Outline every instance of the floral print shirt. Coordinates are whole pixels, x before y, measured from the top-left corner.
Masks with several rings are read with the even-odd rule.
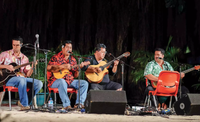
[[[20,52],[21,53],[17,56],[14,55],[14,52],[12,48],[11,50],[5,51],[0,54],[0,65],[9,65],[9,64],[14,62],[15,63],[18,65],[21,65],[29,62],[29,60],[25,55]],[[31,67],[29,66],[31,65],[27,65],[25,66],[20,68],[20,71],[17,73],[15,73],[19,76],[26,76],[26,74]]]
[[[164,68],[162,69],[158,63],[154,60],[150,62],[146,65],[144,72],[144,76],[149,75],[147,74],[151,74],[157,77],[159,76],[160,72],[165,70],[174,71],[173,67],[167,62],[165,60],[162,66]]]
[[[62,51],[52,57],[49,62],[48,65],[60,65],[70,63],[71,66],[77,65],[76,59],[72,56],[70,56],[70,61],[68,57],[67,61],[64,57],[65,57],[62,53]],[[73,74],[78,70],[77,66],[76,68],[74,68],[71,70],[69,70],[69,74],[66,74],[63,78],[68,84],[69,85],[73,82],[74,78]],[[52,72],[47,72],[48,87],[50,87],[56,79],[53,74]]]

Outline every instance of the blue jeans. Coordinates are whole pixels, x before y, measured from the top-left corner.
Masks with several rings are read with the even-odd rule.
[[[64,107],[70,106],[70,101],[67,93],[67,89],[68,87],[71,88],[79,89],[79,85],[77,84],[79,84],[78,80],[75,80],[68,86],[67,82],[63,79],[56,79],[58,80],[54,81],[51,87],[52,88],[58,88],[60,98],[61,98],[63,104],[63,108]],[[84,80],[80,80],[80,102],[83,106],[87,95],[88,86],[88,82]],[[76,104],[80,103],[79,102],[79,91],[77,94]]]
[[[20,101],[23,106],[29,106],[27,105],[31,102],[32,94],[32,84],[33,80],[32,78],[18,77],[15,76],[15,77],[10,78],[6,84],[6,86],[13,86],[18,88],[18,90]],[[39,92],[43,85],[43,84],[40,80],[34,79],[34,96]],[[27,94],[27,87],[31,89],[29,91]]]

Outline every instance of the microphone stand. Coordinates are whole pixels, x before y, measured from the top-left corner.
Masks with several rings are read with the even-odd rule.
[[[32,78],[33,79],[33,82],[32,82],[32,105],[31,105],[31,108],[33,110],[33,101],[34,101],[34,78],[36,73],[35,71],[35,63],[36,63],[37,49],[36,47],[37,42],[35,42],[35,44],[34,43],[35,55],[34,55],[34,63],[33,63],[33,78]],[[37,40],[36,40],[37,41]]]
[[[122,82],[121,80],[122,86],[122,90],[124,90],[124,65],[125,65],[133,69],[135,69],[135,67],[133,67],[118,59],[116,60],[119,60],[120,64],[121,62],[122,70]],[[111,55],[115,60],[116,58],[116,57],[110,53],[108,54]]]
[[[78,89],[79,95],[79,103],[78,108],[80,109],[81,108],[80,101],[80,73],[81,75],[80,62],[81,58],[82,57],[78,56],[78,67],[79,73],[78,78],[78,82],[79,86],[78,84],[79,90]]]
[[[35,36],[37,40],[36,39],[37,45],[37,53],[39,54],[39,38],[39,34],[36,34]],[[38,75],[38,80],[40,75],[39,70],[39,65],[37,65],[36,75],[37,73]],[[39,55],[38,55],[37,54],[37,59],[39,59]]]
[[[46,99],[46,85],[47,75],[46,77],[47,71],[47,55],[48,51],[43,51],[45,55],[45,77],[44,75],[45,79],[44,84],[45,82],[44,87],[44,103],[43,108],[47,108]]]
[[[74,55],[73,56],[78,58],[78,69],[79,73],[78,78],[78,83],[79,81],[78,86],[79,87],[78,89],[79,99],[78,97],[79,101],[78,108],[80,109],[81,108],[80,99],[80,76],[81,72],[80,63],[81,58],[87,59],[87,57],[83,57]]]
[[[180,66],[180,70],[179,68],[180,72],[180,76],[179,85],[179,93],[180,97],[179,100],[181,97],[181,93],[182,95],[181,89],[181,85],[182,81],[181,76],[181,64]]]
[[[122,90],[124,90],[124,63],[125,62],[121,63],[122,69],[122,82],[121,80],[122,84]]]
[[[44,103],[43,108],[47,108],[46,99],[46,83],[47,77],[46,79],[47,67],[47,56],[48,52],[52,52],[50,50],[44,49],[39,49],[38,47],[38,51],[43,51],[45,55],[45,77],[44,75],[45,79],[44,84],[45,82],[44,87]],[[25,46],[25,48],[34,49],[36,48]],[[33,82],[34,80],[34,72],[33,74]],[[36,69],[34,68],[33,68],[34,70]],[[36,50],[35,52],[37,52]],[[35,65],[34,64],[34,66],[35,66]],[[33,102],[33,99],[32,100]]]

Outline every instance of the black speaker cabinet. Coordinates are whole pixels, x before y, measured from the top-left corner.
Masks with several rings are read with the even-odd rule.
[[[175,111],[177,115],[200,115],[200,94],[189,94],[188,92],[188,94],[184,96],[174,104]]]
[[[127,100],[125,91],[106,90],[105,90],[90,90],[87,96],[85,103],[85,109],[86,113],[90,113],[107,114],[124,114],[126,105],[127,104]]]

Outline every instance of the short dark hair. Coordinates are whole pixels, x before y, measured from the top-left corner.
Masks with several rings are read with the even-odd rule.
[[[70,40],[66,40],[62,42],[62,47],[65,47],[66,44],[72,44],[72,41]]]
[[[96,48],[95,46],[95,51],[100,51],[102,49],[100,48],[105,48],[106,50],[106,46],[103,44],[97,44]]]
[[[163,54],[165,54],[165,50],[161,48],[156,48],[155,51],[161,51],[161,54],[165,55]]]
[[[12,42],[14,40],[20,41],[20,43],[23,43],[23,39],[19,36],[12,38]]]

